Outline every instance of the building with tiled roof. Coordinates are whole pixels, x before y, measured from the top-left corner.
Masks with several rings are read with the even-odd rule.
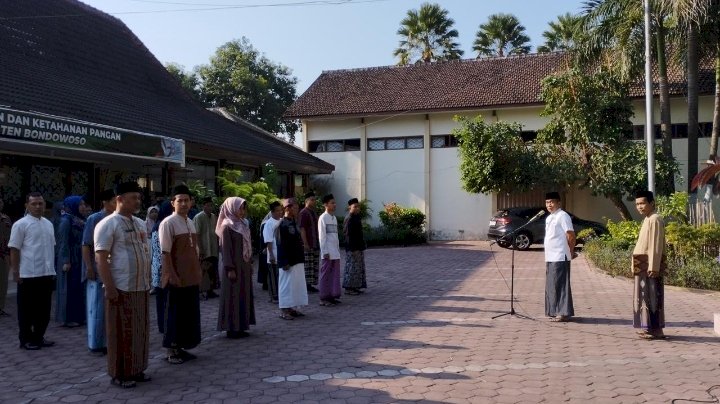
[[[421,209],[427,214],[429,235],[435,239],[485,239],[489,218],[497,209],[514,205],[542,205],[542,193],[522,195],[475,195],[462,191],[456,144],[451,132],[457,125],[453,118],[457,115],[470,116],[483,115],[486,119],[520,122],[523,127],[523,136],[531,137],[548,122],[542,117],[541,82],[545,77],[568,67],[568,56],[561,53],[548,53],[454,61],[327,71],[323,72],[286,112],[286,117],[301,119],[306,140],[305,150],[333,164],[337,168],[332,174],[316,176],[314,181],[331,190],[339,199],[357,197],[369,199],[374,212],[380,212],[383,203],[394,202]],[[682,167],[686,162],[687,106],[684,97],[686,86],[682,69],[673,69],[669,75],[669,89],[672,97],[671,108],[674,135],[673,148]],[[700,67],[700,117],[701,127],[700,156],[705,156],[710,133],[715,86],[713,66],[711,62]],[[618,215],[609,202],[591,196],[585,190],[573,190],[566,196],[566,206],[580,217],[593,220],[616,219]],[[644,114],[644,84],[639,80],[631,89],[636,115],[633,119],[638,134],[643,134]]]
[[[7,205],[16,206],[22,193],[30,189],[39,189],[52,200],[69,193],[90,193],[123,179],[136,179],[151,192],[165,192],[175,183],[192,179],[204,180],[209,187],[214,188],[216,171],[223,166],[247,170],[249,178],[258,175],[265,163],[272,163],[284,175],[283,192],[293,193],[298,176],[332,172],[332,165],[249,125],[241,125],[206,109],[190,97],[134,34],[118,19],[75,0],[7,0],[0,7],[0,123],[0,183]]]

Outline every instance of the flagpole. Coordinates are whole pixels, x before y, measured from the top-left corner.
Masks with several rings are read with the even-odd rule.
[[[652,71],[651,58],[651,38],[650,15],[650,0],[644,0],[645,45],[645,110],[646,114],[645,131],[646,144],[647,148],[648,186],[649,191],[655,192],[655,142],[653,116],[653,104],[652,100],[653,96]]]

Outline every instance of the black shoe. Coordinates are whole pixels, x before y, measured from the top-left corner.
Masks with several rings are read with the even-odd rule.
[[[307,292],[312,294],[320,292],[319,291],[319,290],[311,285],[307,285]]]
[[[33,343],[27,342],[28,343],[24,343],[20,344],[20,348],[27,350],[40,350],[41,348],[41,346]]]
[[[187,350],[182,349],[178,349],[177,351],[177,355],[183,359],[185,361],[197,359],[197,356],[186,351]]]
[[[41,343],[39,345],[42,347],[52,347],[56,344],[54,343],[56,342],[45,339],[43,339]]]
[[[338,305],[336,304],[341,304],[342,302],[338,299],[332,298],[334,299],[330,299],[330,300],[332,303]]]

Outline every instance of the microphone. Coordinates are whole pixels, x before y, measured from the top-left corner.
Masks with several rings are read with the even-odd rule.
[[[528,223],[533,222],[544,216],[547,213],[543,210],[540,211],[528,221]]]

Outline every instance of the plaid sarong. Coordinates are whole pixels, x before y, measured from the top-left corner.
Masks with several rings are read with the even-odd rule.
[[[314,249],[311,251],[305,251],[304,256],[304,261],[305,277],[307,285],[317,285],[319,276],[319,257],[320,253],[319,249]]]

